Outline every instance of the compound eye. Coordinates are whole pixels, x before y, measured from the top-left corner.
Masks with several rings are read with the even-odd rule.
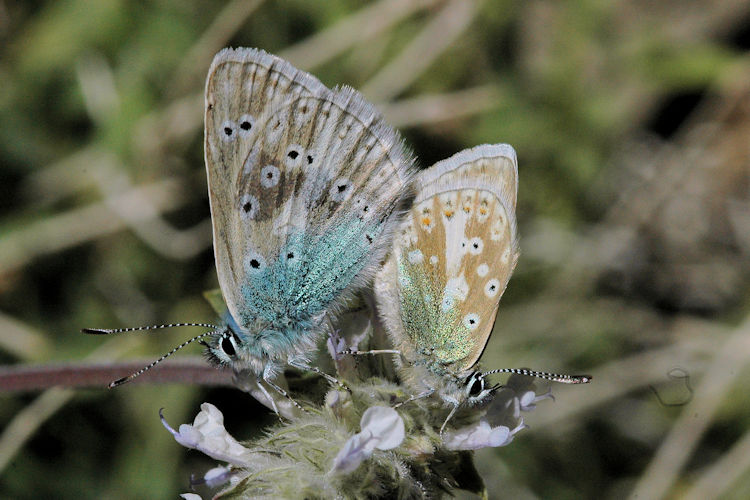
[[[233,357],[236,353],[234,346],[229,336],[223,336],[220,346],[224,353],[228,355],[229,357]]]
[[[474,397],[478,396],[484,389],[484,378],[478,377],[473,380],[469,389],[469,396]]]

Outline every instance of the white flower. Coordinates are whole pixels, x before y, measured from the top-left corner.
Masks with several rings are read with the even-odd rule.
[[[202,500],[202,499],[199,495],[192,493],[184,493],[179,496],[185,500]]]
[[[391,407],[376,406],[368,408],[362,416],[360,424],[363,432],[370,431],[373,436],[373,447],[382,450],[389,450],[399,446],[405,437],[405,429],[403,420],[397,412]]]
[[[450,432],[445,433],[443,437],[443,441],[446,448],[450,450],[475,450],[487,447],[498,447],[507,445],[512,441],[516,433],[526,427],[522,420],[514,429],[504,426],[492,427],[486,419],[483,418],[475,424]]]
[[[388,450],[399,446],[405,437],[405,429],[403,420],[393,408],[380,406],[367,408],[362,417],[360,423],[362,431],[348,439],[334,460],[332,472],[349,473],[355,470],[363,460],[371,456],[375,449]]]
[[[240,466],[247,466],[250,460],[250,451],[234,439],[225,429],[223,423],[223,414],[214,406],[209,403],[202,403],[200,412],[196,416],[192,425],[184,424],[180,425],[179,432],[170,427],[160,411],[161,422],[169,432],[173,434],[177,442],[186,447],[198,450],[213,458]]]
[[[520,411],[531,411],[536,408],[536,403],[542,400],[546,399],[550,399],[554,401],[554,397],[549,389],[545,394],[537,395],[533,390],[529,390],[524,392],[518,396],[519,405]]]
[[[527,427],[520,417],[522,411],[531,411],[535,409],[538,402],[545,399],[554,399],[549,391],[538,396],[535,391],[536,387],[530,377],[511,376],[503,387],[495,393],[492,401],[486,410],[486,414],[477,423],[445,434],[443,440],[446,448],[450,450],[474,450],[489,447],[505,446],[512,441],[516,433]]]
[[[536,394],[536,387],[533,380],[528,377],[512,375],[502,389],[496,392],[495,396],[487,412],[487,416],[492,424],[503,424],[507,426],[515,426],[516,422],[520,417],[522,411],[531,411],[535,409],[538,402],[545,399],[555,400],[549,389],[546,393],[539,395]]]
[[[203,481],[207,486],[213,488],[224,484],[228,482],[233,478],[231,470],[229,467],[219,466],[209,470],[204,474]]]

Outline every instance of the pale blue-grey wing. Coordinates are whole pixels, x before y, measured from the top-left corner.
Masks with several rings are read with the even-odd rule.
[[[396,132],[384,122],[377,110],[352,89],[344,88],[333,92],[330,99],[321,103],[321,113],[325,119],[317,121],[311,131],[309,150],[315,158],[321,158],[321,167],[309,178],[302,189],[308,220],[303,232],[308,265],[302,273],[295,273],[300,287],[296,298],[312,297],[329,302],[353,284],[363,284],[372,276],[390,245],[391,237],[414,173],[413,161]]]
[[[383,237],[392,227],[397,208],[408,187],[413,171],[412,162],[396,133],[384,124],[378,113],[353,90],[330,91],[312,77],[275,58],[264,54],[265,67],[263,84],[254,84],[253,88],[280,89],[260,92],[261,105],[250,130],[237,134],[232,174],[225,178],[230,200],[222,200],[217,192],[212,205],[216,238],[219,224],[224,232],[216,246],[217,267],[223,267],[224,278],[220,278],[230,312],[243,328],[254,331],[258,326],[282,329],[303,329],[340,300],[344,291],[359,283],[384,251]],[[254,99],[252,94],[248,99],[235,99],[241,109],[230,106],[226,114],[242,115]],[[215,116],[212,123],[221,124],[224,116]],[[260,62],[253,60],[250,65],[261,66]]]
[[[269,246],[280,245],[268,235],[267,227],[275,201],[270,192],[260,197],[243,194],[243,185],[251,168],[265,153],[251,147],[263,132],[259,130],[263,121],[276,109],[287,107],[300,96],[322,96],[328,92],[324,85],[307,73],[297,70],[285,61],[258,49],[223,49],[215,57],[208,74],[205,92],[205,154],[213,228],[215,258],[219,283],[230,313],[236,320],[244,306],[241,289],[246,280],[244,266],[246,243],[250,240],[267,242]],[[276,183],[279,188],[285,187],[273,170],[266,184]]]

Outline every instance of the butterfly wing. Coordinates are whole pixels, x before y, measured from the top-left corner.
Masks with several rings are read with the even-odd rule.
[[[460,182],[460,178],[482,179],[486,182],[495,185],[499,196],[507,200],[514,211],[517,203],[518,177],[517,159],[515,149],[507,144],[484,144],[460,152],[435,164],[421,173],[419,181],[423,187],[436,182],[447,184],[454,182]]]
[[[206,85],[206,159],[214,234],[214,247],[219,280],[229,311],[241,328],[254,332],[260,328],[305,329],[313,318],[330,309],[357,280],[366,275],[373,261],[384,253],[381,236],[395,225],[394,216],[413,174],[412,162],[395,131],[385,125],[376,110],[351,89],[331,91],[309,74],[299,71],[283,60],[252,48],[220,51],[213,62]]]
[[[394,240],[393,251],[376,282],[376,297],[383,321],[396,346],[411,363],[423,356],[454,373],[460,373],[472,367],[480,357],[492,331],[499,302],[518,258],[515,210],[517,187],[517,166],[515,152],[507,145],[486,145],[464,151],[425,170],[415,180],[417,191],[416,199],[401,225]]]

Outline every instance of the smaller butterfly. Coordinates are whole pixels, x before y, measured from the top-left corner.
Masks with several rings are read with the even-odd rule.
[[[553,374],[520,369],[503,369],[481,372],[477,364],[492,332],[499,304],[519,256],[515,211],[517,197],[518,175],[516,155],[511,145],[481,145],[461,152],[426,169],[415,180],[416,198],[396,234],[390,256],[376,279],[375,292],[379,313],[395,348],[401,353],[401,371],[406,384],[418,392],[408,401],[436,394],[451,410],[441,428],[441,433],[455,412],[463,405],[475,405],[487,400],[499,386],[488,386],[484,380],[488,374],[504,372],[533,376],[564,383],[588,383],[592,377],[585,375],[574,376]]]

